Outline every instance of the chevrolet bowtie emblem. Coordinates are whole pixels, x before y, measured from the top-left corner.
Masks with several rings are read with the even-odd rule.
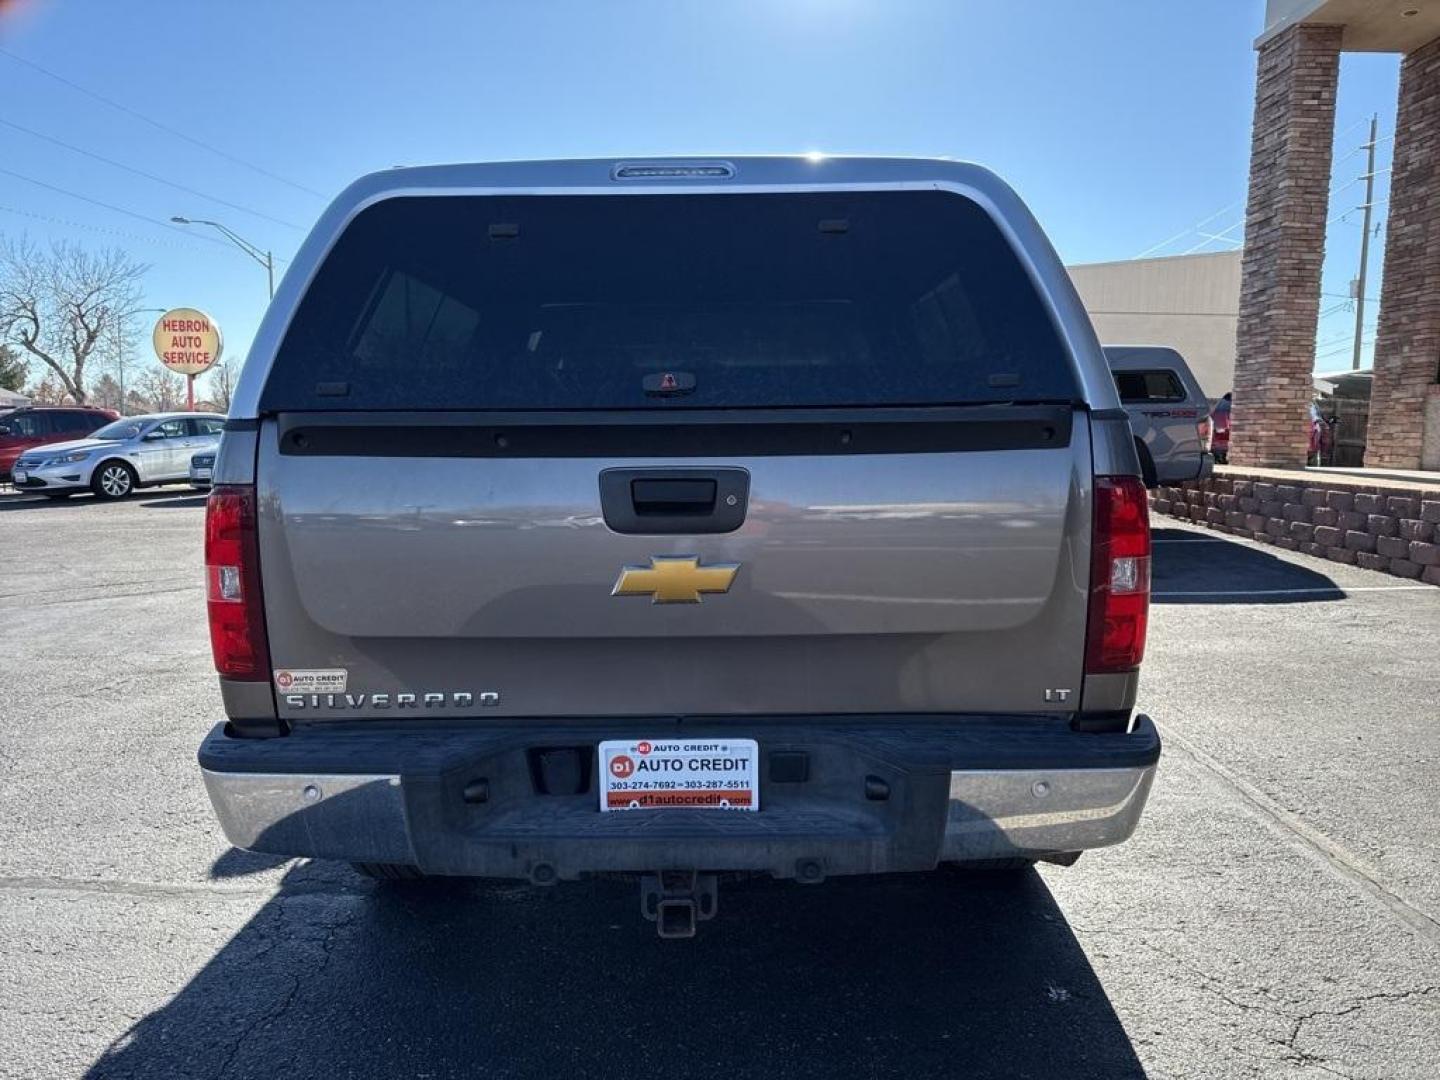
[[[612,591],[613,596],[629,596],[650,595],[653,603],[700,603],[702,593],[724,593],[728,591],[739,569],[739,563],[716,564],[701,568],[698,556],[651,556],[649,567],[629,566],[623,567]]]

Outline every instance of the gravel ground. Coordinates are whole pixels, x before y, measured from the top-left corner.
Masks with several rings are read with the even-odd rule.
[[[722,889],[720,913],[692,943],[662,943],[639,917],[634,886],[604,881],[550,889],[464,882],[417,889],[379,889],[337,865],[274,861],[228,849],[210,813],[192,755],[221,708],[210,670],[199,575],[201,500],[185,494],[148,493],[119,505],[0,498],[0,1027],[0,1077],[102,1077],[811,1076],[1417,1078],[1440,1075],[1440,848],[1434,823],[1440,780],[1440,591],[1169,523],[1157,530],[1156,599],[1141,698],[1167,740],[1147,818],[1131,843],[1086,855],[1076,866],[1010,875],[949,874],[831,882],[818,888],[762,881]]]

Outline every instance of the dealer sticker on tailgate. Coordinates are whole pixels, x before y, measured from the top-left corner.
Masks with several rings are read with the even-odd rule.
[[[758,746],[754,739],[728,739],[722,740],[612,740],[599,744],[600,811],[676,808],[706,808],[754,811],[758,809]]]

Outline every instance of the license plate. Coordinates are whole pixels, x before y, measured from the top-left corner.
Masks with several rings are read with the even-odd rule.
[[[211,479],[211,468],[197,468],[193,470],[195,478],[199,479]]]
[[[600,811],[692,808],[758,811],[758,744],[751,739],[686,740],[606,740],[599,746]]]
[[[13,473],[13,483],[25,483],[28,479],[28,474],[25,470],[16,469]]]

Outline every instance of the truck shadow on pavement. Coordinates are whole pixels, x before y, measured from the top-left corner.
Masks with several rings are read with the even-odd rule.
[[[550,1076],[709,1077],[906,1076],[1126,1078],[1146,1075],[1098,979],[1038,872],[955,872],[834,880],[816,887],[758,879],[722,883],[718,915],[691,941],[662,941],[640,916],[637,886],[628,880],[593,880],[542,889],[523,884],[438,880],[405,885],[369,885],[334,864],[302,863],[288,871],[278,892],[172,999],[120,1036],[86,1074],[91,1078],[225,1076],[369,1077]],[[224,856],[216,871],[230,876],[274,865],[260,856]]]
[[[1200,535],[1188,530],[1153,528],[1152,602],[1158,604],[1213,604],[1234,603],[1257,604],[1329,602],[1346,598],[1345,588],[1320,571],[1286,559],[1257,544],[1237,541],[1222,534]]]
[[[147,509],[165,508],[174,509],[204,507],[208,499],[208,494],[204,493],[186,492],[172,494],[166,497],[144,500],[142,504]]]

